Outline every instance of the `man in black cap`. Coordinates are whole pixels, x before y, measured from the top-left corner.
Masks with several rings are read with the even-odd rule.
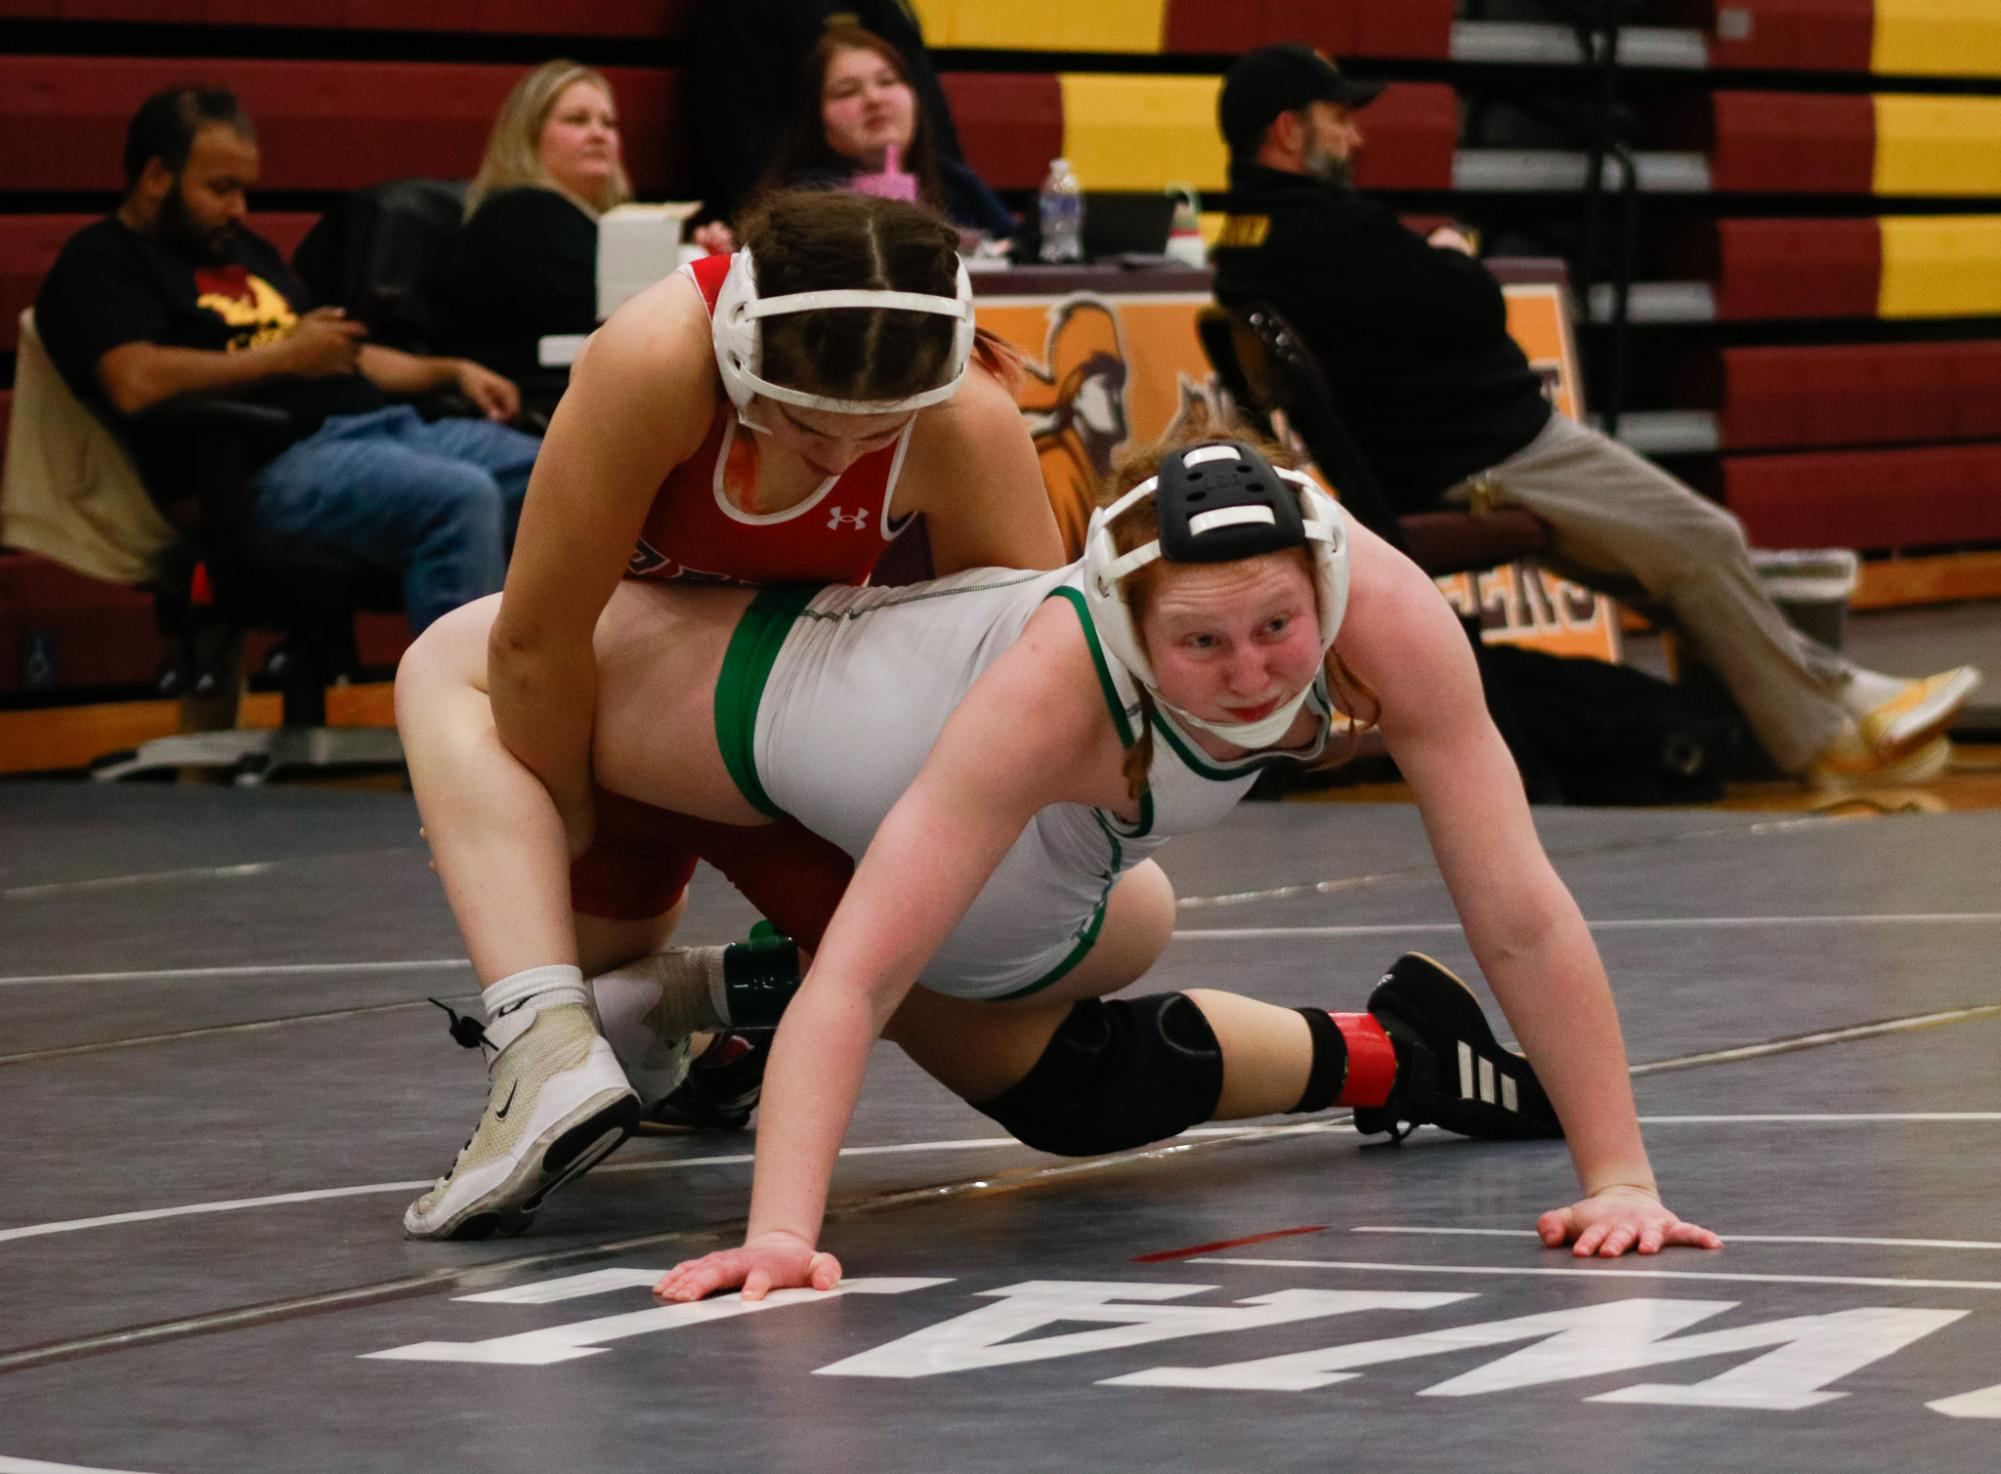
[[[1230,69],[1219,103],[1234,209],[1213,253],[1216,297],[1230,307],[1267,302],[1295,327],[1329,379],[1349,431],[1399,513],[1468,504],[1476,495],[1525,507],[1549,525],[1551,566],[1594,588],[1658,603],[1721,676],[1758,739],[1780,769],[1832,787],[1853,780],[1920,781],[1943,769],[1950,753],[1942,732],[1980,678],[1967,666],[1912,683],[1861,669],[1790,628],[1760,585],[1738,520],[1623,446],[1552,411],[1538,377],[1508,333],[1504,295],[1461,232],[1446,226],[1420,239],[1390,209],[1355,192],[1351,164],[1363,141],[1357,116],[1382,87],[1343,76],[1333,62],[1304,46],[1280,43],[1247,53]]]

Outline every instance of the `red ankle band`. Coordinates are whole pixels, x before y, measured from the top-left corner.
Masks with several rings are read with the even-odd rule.
[[[1332,1013],[1331,1017],[1341,1034],[1348,1051],[1348,1067],[1342,1088],[1333,1104],[1344,1106],[1376,1107],[1387,1102],[1396,1077],[1397,1063],[1393,1044],[1379,1021],[1369,1013]]]

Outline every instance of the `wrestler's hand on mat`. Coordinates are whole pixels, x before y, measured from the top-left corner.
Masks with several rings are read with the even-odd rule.
[[[1655,1194],[1640,1186],[1610,1186],[1566,1208],[1547,1212],[1538,1219],[1537,1230],[1545,1246],[1553,1249],[1571,1242],[1573,1256],[1615,1258],[1634,1248],[1642,1255],[1654,1254],[1670,1244],[1720,1250],[1723,1241],[1714,1232],[1680,1220]]]
[[[755,1302],[774,1289],[806,1287],[824,1291],[833,1289],[839,1282],[842,1267],[832,1255],[819,1251],[802,1236],[779,1230],[759,1235],[735,1250],[719,1251],[675,1265],[652,1289],[655,1297],[670,1301],[695,1301],[717,1292],[742,1286],[742,1299]]]

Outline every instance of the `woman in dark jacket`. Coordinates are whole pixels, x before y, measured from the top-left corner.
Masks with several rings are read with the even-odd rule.
[[[431,285],[440,335],[453,349],[521,382],[530,407],[547,412],[560,392],[561,378],[539,368],[537,341],[545,335],[590,332],[596,324],[596,265],[599,215],[633,196],[622,160],[616,103],[604,76],[575,62],[557,59],[534,70],[515,85],[499,113],[484,159],[468,193],[465,229]]]

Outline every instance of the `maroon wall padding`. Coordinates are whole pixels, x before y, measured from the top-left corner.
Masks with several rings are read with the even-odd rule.
[[[1725,450],[1883,444],[2001,438],[2001,342],[1970,342],[1731,348],[1720,353],[1718,425]]]
[[[159,631],[152,596],[148,591],[91,578],[36,554],[0,549],[0,697],[28,691],[150,685],[157,678],[168,650]],[[361,613],[355,620],[356,643],[363,667],[370,670],[391,670],[412,639],[402,614]],[[257,671],[278,637],[267,631],[253,632],[244,653],[245,670]]]
[[[698,0],[590,0],[586,3],[553,4],[548,0],[295,0],[0,0],[0,16],[195,24],[205,23],[297,27],[472,31],[508,34],[566,36],[591,35],[679,39],[689,34]]]
[[[165,643],[158,631],[152,597],[145,591],[84,576],[37,554],[0,551],[0,695],[32,690],[144,684],[155,679],[165,653]]]
[[[71,235],[95,217],[82,214],[0,217],[0,351],[12,351],[17,344],[19,313],[34,303],[42,281],[61,248]]]
[[[100,20],[163,23],[200,23],[210,18],[211,5],[205,0],[57,0],[51,8],[59,18],[78,20]]]
[[[1359,116],[1365,143],[1356,158],[1356,184],[1362,189],[1419,189],[1444,190],[1452,188],[1453,158],[1461,130],[1457,96],[1449,85],[1431,83],[1393,84]]]
[[[1867,73],[1871,67],[1875,0],[1659,0],[1649,23],[1661,25],[1693,25],[1702,29],[1708,41],[1710,63],[1717,68],[1790,69]]]
[[[2001,443],[1902,450],[1837,452],[1755,457],[1725,457],[1722,462],[1724,501],[1744,522],[1753,545],[1773,548],[1843,546],[1865,549],[1909,549],[2001,540],[2001,497],[1993,493],[2001,481]]]
[[[1717,222],[1715,240],[1717,271],[1714,279],[1719,317],[1724,320],[1786,318],[1873,318],[1877,315],[1881,269],[1881,233],[1875,219],[1727,220]]]
[[[553,3],[549,0],[425,0],[418,5],[406,0],[343,0],[344,26],[390,29],[463,30],[528,35],[605,35],[640,38],[682,38],[690,33],[698,0],[590,0],[586,3]]]
[[[1168,0],[1164,50],[1233,55],[1272,41],[1299,41],[1335,55],[1443,59],[1448,55],[1455,0]]]
[[[12,351],[17,344],[19,311],[33,304],[42,281],[61,248],[73,233],[98,217],[84,214],[0,216],[0,351]],[[248,226],[271,241],[287,258],[318,217],[309,212],[251,214]]]
[[[1709,151],[1713,188],[1720,191],[1785,191],[1867,195],[1872,192],[1875,152],[1874,104],[1871,97],[1759,92],[1717,92],[1710,99],[1712,118]]]
[[[939,77],[969,164],[985,183],[996,189],[1032,189],[1039,185],[1048,170],[1050,160],[1063,153],[1063,113],[1060,81],[1055,73],[946,73]]]
[[[265,189],[344,190],[404,176],[469,177],[477,167],[499,105],[523,68],[495,65],[129,58],[0,57],[0,135],[35,139],[35,146],[7,150],[0,158],[0,189],[113,191],[122,187],[123,135],[132,112],[152,91],[181,82],[210,81],[235,88],[258,129]],[[686,192],[691,180],[682,72],[653,68],[607,68],[622,114],[628,168],[641,197],[658,199]]]

